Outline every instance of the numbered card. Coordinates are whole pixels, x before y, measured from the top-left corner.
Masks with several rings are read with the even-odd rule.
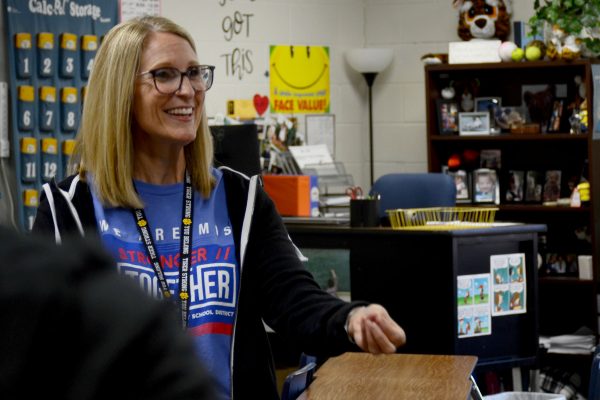
[[[39,129],[43,131],[50,132],[55,130],[55,121],[56,117],[55,113],[56,103],[56,88],[51,86],[42,86],[40,89],[40,104],[39,125]]]
[[[53,76],[54,72],[54,34],[47,32],[38,33],[37,39],[38,57],[38,73],[39,77],[44,78],[49,78]]]
[[[65,87],[61,89],[61,127],[63,131],[70,133],[76,130],[78,123],[78,113],[79,107],[77,99],[78,90],[74,87]]]
[[[63,176],[67,176],[71,175],[71,171],[68,170],[69,162],[74,150],[75,144],[75,140],[71,139],[68,139],[62,142],[62,158],[63,162],[62,167]]]
[[[23,192],[23,205],[24,213],[26,224],[26,229],[31,232],[34,223],[38,205],[39,199],[38,191],[34,189],[25,189]]]
[[[68,33],[62,33],[60,37],[60,54],[59,58],[60,66],[60,76],[64,78],[73,78],[75,75],[76,67],[77,43],[78,39],[76,34]]]
[[[35,96],[34,87],[25,85],[18,87],[18,98],[17,107],[18,119],[17,121],[18,129],[22,131],[32,131],[34,124],[33,120],[34,106],[34,100]]]
[[[82,53],[81,76],[84,81],[88,79],[92,69],[98,46],[98,39],[96,35],[82,35],[82,42],[81,47]]]
[[[15,49],[16,72],[17,78],[24,79],[31,77],[32,73],[31,71],[32,67],[32,37],[31,33],[17,33],[15,36]]]
[[[44,138],[41,143],[42,151],[41,155],[42,157],[42,181],[48,182],[54,177],[56,177],[58,170],[58,144],[57,139],[53,138]]]
[[[36,163],[37,153],[37,142],[35,138],[31,137],[25,137],[21,139],[20,147],[21,157],[21,180],[26,183],[35,182],[37,177],[37,167]]]

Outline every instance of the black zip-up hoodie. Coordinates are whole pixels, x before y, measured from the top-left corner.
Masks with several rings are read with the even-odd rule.
[[[347,351],[359,351],[358,347],[350,342],[345,328],[346,318],[351,309],[366,303],[358,302],[348,303],[334,297],[322,290],[301,263],[299,251],[291,241],[283,223],[272,201],[258,183],[258,176],[249,178],[227,168],[221,168],[225,185],[228,211],[234,233],[237,259],[240,260],[241,282],[232,342],[231,368],[232,372],[233,399],[278,399],[273,361],[263,320],[276,332],[292,342],[305,352],[322,358],[337,355]],[[72,176],[59,183],[45,184],[32,231],[54,236],[57,243],[71,235],[83,232],[86,236],[99,235],[89,186],[76,176]]]

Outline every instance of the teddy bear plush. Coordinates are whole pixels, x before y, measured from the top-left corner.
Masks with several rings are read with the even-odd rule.
[[[453,0],[453,6],[459,10],[459,15],[458,36],[463,40],[468,41],[474,38],[479,39],[492,39],[496,38],[503,41],[507,40],[510,33],[511,0]]]
[[[570,61],[580,57],[581,53],[581,40],[573,35],[569,35],[555,24],[550,31],[545,33],[545,37],[547,44],[546,56],[551,60],[562,59]]]

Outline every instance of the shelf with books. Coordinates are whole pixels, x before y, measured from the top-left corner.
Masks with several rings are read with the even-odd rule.
[[[554,257],[574,259],[581,255],[591,255],[593,263],[593,281],[583,281],[572,271],[561,276],[548,276],[540,279],[540,295],[546,302],[540,300],[540,334],[563,330],[566,334],[584,325],[597,332],[596,282],[600,252],[600,174],[600,131],[596,132],[597,115],[580,111],[595,109],[592,87],[600,80],[593,71],[596,65],[587,59],[571,62],[540,62],[429,65],[425,67],[428,172],[446,172],[453,175],[462,189],[456,202],[460,206],[489,206],[491,202],[499,209],[495,220],[546,224],[548,229],[539,242],[542,263],[540,271],[549,266]],[[583,201],[581,207],[571,207],[571,196],[583,181],[591,184],[591,200]],[[481,191],[487,189],[488,176],[492,178],[493,196],[482,196]],[[562,318],[569,322],[563,327],[559,326]],[[485,186],[479,178],[486,177]]]

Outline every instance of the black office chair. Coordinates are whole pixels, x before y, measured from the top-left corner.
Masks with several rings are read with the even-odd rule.
[[[386,210],[393,209],[440,207],[450,207],[455,205],[456,201],[456,186],[452,177],[446,174],[440,173],[393,173],[384,175],[377,179],[374,183],[370,191],[370,196],[375,196],[379,195],[380,199],[379,208],[379,218],[385,225],[389,225],[389,220]]]
[[[309,362],[301,368],[289,374],[285,379],[282,390],[282,400],[296,400],[305,389],[309,386],[313,379],[313,374],[316,368],[316,362]]]

